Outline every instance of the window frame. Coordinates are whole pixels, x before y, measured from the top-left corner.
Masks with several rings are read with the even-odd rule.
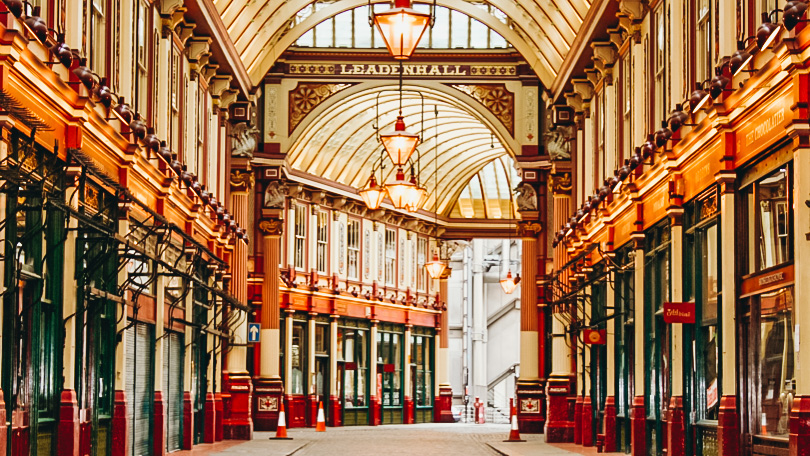
[[[363,244],[362,239],[362,220],[350,217],[347,222],[347,278],[351,280],[360,280],[361,276],[362,262],[362,253],[361,249]],[[355,274],[351,274],[354,268]]]

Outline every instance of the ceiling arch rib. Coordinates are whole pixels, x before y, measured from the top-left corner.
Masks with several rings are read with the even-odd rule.
[[[479,21],[502,36],[524,57],[546,86],[551,85],[567,54],[591,4],[589,0],[564,0],[557,2],[546,0],[491,0],[485,4],[475,0],[438,0],[438,4],[463,13]],[[263,2],[252,0],[214,0],[214,4],[222,19],[254,83],[258,83],[284,51],[299,37],[322,21],[339,13],[367,4],[367,0],[267,0]],[[374,4],[389,3],[375,0]],[[304,10],[314,5],[313,11]],[[498,10],[494,12],[487,5]]]
[[[288,163],[293,169],[356,188],[362,188],[381,152],[374,127],[378,93],[382,92],[379,97],[380,127],[384,130],[392,127],[400,108],[399,94],[390,90],[396,86],[381,86],[353,94],[332,105],[304,125],[300,134],[288,153]],[[430,211],[437,204],[440,213],[447,214],[456,205],[454,200],[476,175],[493,160],[507,160],[512,164],[511,153],[496,137],[485,119],[474,109],[435,90],[419,88],[425,99],[425,123],[422,131],[423,141],[419,147],[420,183],[429,190],[429,198],[424,207]],[[501,200],[509,193],[508,179],[499,177],[496,170],[487,170],[480,178],[484,189],[482,194],[492,201],[475,203],[486,204],[491,210],[483,214],[498,218],[509,212]],[[422,100],[416,92],[405,91],[402,100],[402,112],[408,125],[418,132],[422,109]],[[396,170],[385,157],[386,168],[382,181],[391,181]],[[433,116],[434,105],[438,107],[439,112],[437,128]],[[438,179],[439,185],[438,192],[434,191]]]

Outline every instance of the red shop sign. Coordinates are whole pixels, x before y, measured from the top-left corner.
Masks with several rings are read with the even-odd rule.
[[[395,371],[394,364],[384,364],[383,367],[383,372],[388,373],[396,372]]]
[[[671,324],[676,323],[694,324],[696,319],[695,314],[695,304],[691,302],[678,303],[672,302],[665,302],[663,309],[663,316],[665,323]]]
[[[587,344],[603,345],[607,343],[606,336],[606,330],[601,330],[585,329],[583,332],[584,343]]]

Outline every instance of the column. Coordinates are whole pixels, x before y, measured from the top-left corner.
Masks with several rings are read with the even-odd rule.
[[[284,385],[280,376],[280,358],[279,267],[283,222],[280,210],[270,214],[263,210],[264,218],[257,224],[261,235],[263,274],[260,322],[260,363],[258,375],[254,380],[254,429],[260,431],[275,431],[278,423],[279,405],[282,398]]]
[[[183,433],[182,450],[191,450],[194,442],[194,406],[192,392],[193,387],[192,382],[193,371],[192,368],[194,364],[193,358],[194,354],[192,341],[194,341],[195,333],[199,333],[200,329],[190,325],[185,325],[184,336],[185,345],[184,349],[183,386]],[[192,284],[190,290],[185,299],[185,317],[186,321],[193,321],[194,297],[196,290],[196,286]]]
[[[369,381],[371,390],[370,415],[370,422],[372,426],[381,425],[381,404],[382,398],[377,395],[379,385],[377,373],[377,357],[378,359],[377,348],[378,320],[371,320],[370,337],[370,343],[371,347],[369,351]]]
[[[284,385],[288,387],[285,391],[285,401],[289,406],[291,398],[291,393],[289,389],[289,385],[292,385],[292,356],[289,356],[292,352],[293,317],[294,311],[285,308],[285,341],[284,339],[285,348],[284,353],[288,354],[284,357],[285,367]],[[286,415],[289,416],[289,407],[285,407]],[[289,417],[288,420],[288,426],[289,424]]]
[[[572,385],[571,376],[572,357],[571,350],[566,342],[566,329],[563,317],[568,312],[567,308],[555,307],[551,314],[551,368],[546,389],[547,405],[547,419],[545,427],[546,441],[551,443],[574,442],[574,423],[571,419],[573,412],[569,403],[569,396],[574,392],[570,390]],[[549,188],[553,196],[553,226],[556,227],[569,218],[571,207],[572,177],[569,168],[565,170],[559,169],[550,175],[549,182]],[[554,268],[557,272],[567,261],[568,256],[564,245],[558,245],[555,251],[554,260]],[[567,280],[565,274],[561,274],[558,280]]]
[[[632,237],[635,244],[634,259],[634,313],[633,317],[634,337],[634,343],[633,400],[631,407],[631,443],[633,456],[646,456],[646,427],[645,388],[644,335],[644,247],[644,232],[635,232]]]
[[[677,323],[671,325],[672,342],[670,355],[671,365],[671,395],[668,409],[666,446],[669,456],[683,456],[685,452],[685,420],[683,404],[684,386],[684,365],[683,361],[684,349],[684,333],[683,324]],[[671,271],[671,298],[673,302],[683,302],[683,230],[682,221],[683,209],[672,204],[670,199],[671,241],[670,263]]]
[[[221,432],[221,427],[217,424],[223,420],[217,409],[217,403],[221,404],[220,382],[216,380],[221,378],[220,373],[222,356],[213,355],[208,365],[206,371],[206,384],[203,415],[204,413],[203,440],[204,443],[214,443],[217,439],[218,432]],[[222,317],[218,317],[219,313],[219,305],[214,303],[208,311],[205,319],[212,322],[212,327],[217,328],[222,321]],[[217,337],[207,332],[202,335],[206,340],[206,346],[209,353],[217,345]],[[209,279],[209,285],[218,286],[222,284],[214,278]],[[222,274],[218,271],[215,271],[215,275]]]
[[[127,452],[130,428],[127,424],[128,420],[127,405],[125,393],[126,371],[126,337],[122,337],[120,341],[115,345],[115,376],[114,389],[115,387],[112,422],[112,441],[111,456],[124,456]],[[123,335],[128,324],[125,306],[116,306],[116,332]],[[129,221],[126,217],[127,211],[120,211],[123,215],[118,221],[118,234],[123,237],[127,236],[129,229]],[[125,283],[128,273],[126,268],[119,268],[118,283]]]
[[[316,319],[317,313],[311,312],[309,315],[307,334],[308,334],[307,353],[307,370],[305,384],[309,386],[309,390],[305,392],[306,396],[306,422],[307,427],[314,427],[317,419],[318,399],[315,392],[315,378],[316,372],[315,367],[316,363],[315,354],[315,343]]]
[[[810,208],[801,202],[796,202],[796,207],[794,231],[795,247],[795,297],[794,301],[795,323],[795,330],[799,332],[794,342],[800,346],[796,354],[795,374],[796,384],[796,393],[790,415],[790,455],[807,456],[810,448],[810,380],[802,375],[802,368],[807,369],[810,365],[810,346],[802,351],[800,343],[810,340],[810,311],[807,307],[808,297],[810,297],[810,242],[805,234],[809,231],[808,224],[810,220]],[[810,192],[810,183],[807,178],[810,174],[810,138],[801,135],[795,141],[797,146],[794,153],[794,195],[801,195],[803,201]],[[728,394],[726,389],[725,364],[727,354],[723,351],[723,401]],[[722,206],[722,218],[726,220],[726,208]],[[724,402],[721,402],[721,412],[725,412]],[[725,297],[726,284],[724,280],[723,287]],[[722,265],[727,264],[724,255]],[[724,236],[723,243],[727,242]]]
[[[613,318],[609,318],[606,323],[606,331],[607,335],[606,340],[606,395],[604,415],[604,427],[600,431],[604,433],[603,452],[608,453],[617,452],[616,431],[616,426],[617,412],[615,400],[615,373],[616,363],[615,344],[616,320],[618,316]],[[614,286],[608,285],[606,288],[606,301],[607,307],[615,307],[615,290]],[[611,312],[609,309],[607,315],[616,314],[615,310]],[[610,275],[615,279],[615,274]]]
[[[6,409],[6,405],[4,395],[2,389],[0,389],[0,448],[7,448],[8,435]],[[8,144],[5,139],[8,130],[4,121],[0,121],[0,141],[4,141],[0,145],[3,149],[8,150]],[[6,200],[7,196],[6,193],[0,192],[0,216],[6,217],[7,213]],[[5,284],[5,273],[0,274],[0,293],[5,293],[6,289]],[[3,346],[3,337],[5,337],[0,330],[0,366],[2,366]],[[0,328],[4,327],[4,306],[0,304]],[[6,250],[6,242],[0,242],[0,257],[5,258]],[[72,429],[68,432],[75,432],[74,439],[79,440],[78,429],[74,431]],[[6,241],[5,237],[7,232],[4,229],[2,241]],[[4,187],[5,181],[0,179],[0,187]],[[78,408],[77,408],[75,421],[78,423]],[[74,403],[76,402],[74,397]]]
[[[736,385],[736,299],[735,260],[736,231],[735,220],[735,180],[736,176],[734,172],[721,173],[715,178],[721,185],[720,206],[721,213],[720,228],[720,237],[724,246],[721,253],[722,276],[721,283],[723,292],[721,296],[720,346],[721,358],[721,396],[718,414],[718,444],[719,454],[728,456],[740,454],[740,432]],[[797,285],[801,285],[802,282],[797,275]],[[797,208],[804,205],[796,204]],[[802,181],[798,179],[797,186]],[[801,242],[797,240],[797,245]]]
[[[165,303],[166,297],[165,290],[167,283],[165,270],[162,266],[156,265],[158,274],[155,279],[155,329],[154,333],[155,345],[153,376],[154,383],[153,416],[152,436],[153,452],[156,456],[163,456],[166,451],[166,427],[167,423],[166,404],[163,388],[163,380],[164,344],[168,343],[164,336],[165,311],[166,307]]]
[[[329,383],[329,403],[330,411],[328,414],[328,424],[331,426],[339,426],[342,424],[340,415],[341,415],[338,386],[338,352],[341,348],[338,339],[338,315],[331,315],[329,335],[330,333],[330,338],[329,351],[330,355],[329,360],[329,370],[330,374]],[[373,396],[371,399],[373,403]]]
[[[77,283],[75,279],[76,249],[76,244],[78,221],[75,217],[67,216],[68,230],[65,235],[64,250],[64,268],[62,298],[64,329],[63,373],[64,377],[63,389],[61,393],[59,418],[58,439],[58,455],[63,456],[79,454],[80,446],[80,433],[78,400],[76,393],[76,350],[77,320],[75,316],[77,305]],[[76,209],[78,202],[70,196],[66,196],[65,204]],[[0,214],[5,215],[5,195],[1,195],[0,200]],[[66,191],[66,195],[70,195],[76,190],[76,186],[69,186]],[[0,395],[0,414],[5,414],[5,406]],[[5,416],[0,416],[3,426],[5,426]],[[4,435],[5,431],[0,428],[0,432]],[[2,319],[0,319],[0,327],[2,327]]]
[[[234,337],[234,343],[229,346],[226,356],[226,369],[223,373],[222,378],[224,422],[223,420],[224,439],[251,440],[253,431],[252,408],[253,383],[247,370],[248,314],[243,310],[230,306],[227,312],[237,314],[229,321],[236,321],[236,327],[229,328]],[[253,179],[252,171],[246,170],[232,169],[229,178],[232,219],[242,226],[247,226],[252,219],[251,206]],[[248,248],[246,242],[231,234],[226,225],[223,237],[227,236],[229,245],[232,249],[231,259],[229,262],[231,277],[228,290],[239,303],[247,305],[247,280]]]
[[[404,399],[404,424],[414,424],[414,405],[413,398],[411,395],[413,388],[412,382],[414,381],[411,374],[411,363],[412,343],[411,339],[412,331],[412,325],[406,324],[405,328],[403,345],[404,349],[404,355],[405,362],[403,367],[404,371],[404,381],[403,385]]]
[[[450,384],[449,367],[449,326],[447,305],[448,291],[448,280],[452,272],[451,267],[446,267],[439,279],[439,298],[441,305],[441,321],[438,335],[435,342],[436,348],[436,380],[437,386],[435,389],[438,393],[435,399],[434,406],[435,410],[434,421],[448,423],[455,422],[452,413],[452,400],[453,392]]]
[[[486,403],[488,386],[486,358],[486,344],[487,314],[485,305],[484,274],[483,262],[484,258],[484,245],[482,239],[473,239],[472,244],[472,330],[471,334],[472,344],[472,385],[471,396],[480,398],[482,402]]]
[[[541,350],[539,333],[538,302],[538,236],[540,229],[539,222],[524,222],[518,227],[522,242],[521,300],[520,373],[516,386],[517,394],[516,408],[517,408],[519,431],[527,433],[542,433],[545,419],[542,413],[541,404],[545,402],[542,382],[539,376],[539,358]]]
[[[582,372],[583,392],[582,421],[582,442],[583,446],[589,447],[594,445],[593,434],[593,404],[595,400],[591,395],[591,376],[594,372],[590,370],[591,365],[592,345],[585,344],[583,340],[582,348],[583,352]],[[591,299],[583,299],[583,323],[586,315],[593,317]],[[585,287],[585,293],[592,297],[592,287]]]

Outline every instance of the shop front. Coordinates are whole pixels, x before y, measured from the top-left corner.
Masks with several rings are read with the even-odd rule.
[[[337,385],[339,408],[342,412],[341,423],[345,426],[370,425],[370,391],[371,383],[369,378],[370,334],[370,324],[366,321],[343,319],[338,322],[337,346]]]
[[[377,334],[377,383],[378,395],[381,399],[381,424],[404,424],[404,393],[403,389],[404,381],[404,326],[386,323],[379,323]]]

